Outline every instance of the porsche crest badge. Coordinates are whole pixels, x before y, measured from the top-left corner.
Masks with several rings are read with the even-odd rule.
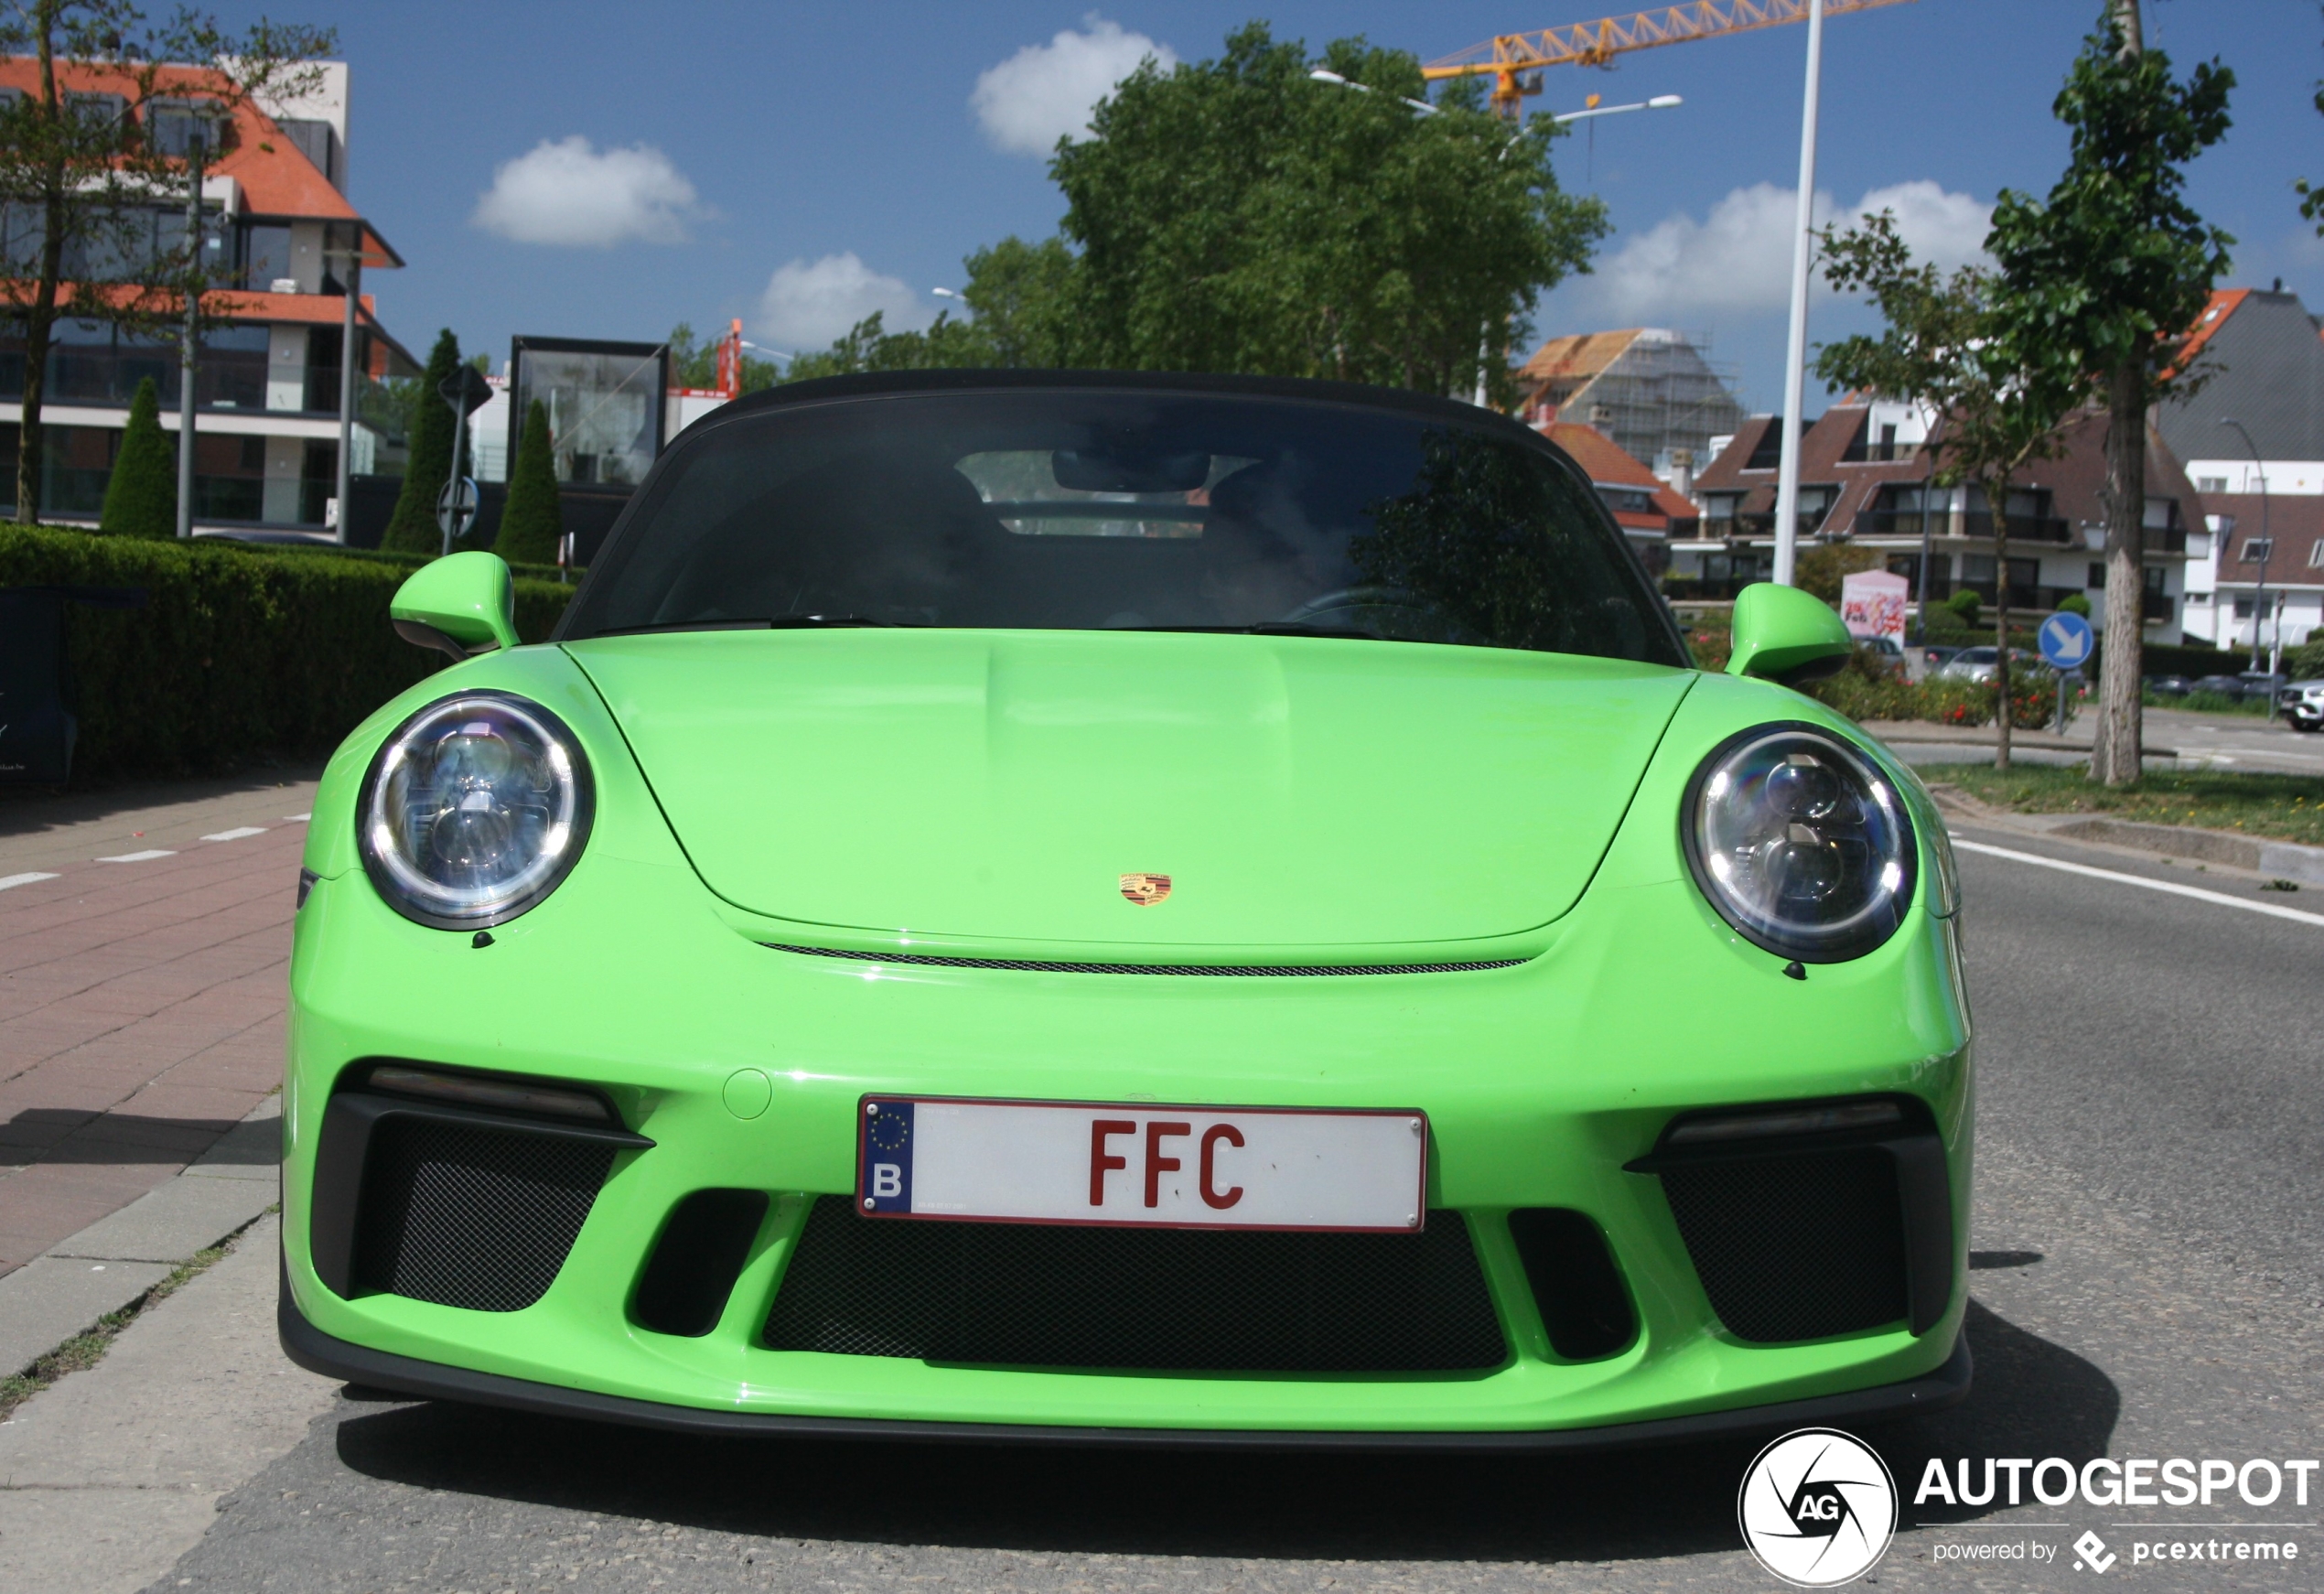
[[[1158,904],[1169,896],[1172,889],[1172,877],[1164,874],[1129,873],[1119,876],[1119,889],[1122,896],[1135,906],[1151,906]]]

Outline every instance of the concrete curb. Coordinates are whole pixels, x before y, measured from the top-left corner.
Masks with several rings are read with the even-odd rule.
[[[2047,828],[2051,835],[2125,846],[2238,868],[2305,883],[2324,884],[2324,848],[2212,830],[2100,818],[2076,819]]]
[[[280,1095],[269,1097],[182,1173],[0,1278],[0,1374],[15,1374],[103,1317],[130,1305],[181,1263],[244,1227],[276,1201],[279,1192]]]

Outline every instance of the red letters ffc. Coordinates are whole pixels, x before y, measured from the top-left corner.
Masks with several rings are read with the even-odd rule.
[[[1200,1140],[1198,1192],[1208,1208],[1221,1211],[1236,1206],[1245,1191],[1239,1184],[1220,1190],[1216,1176],[1217,1148],[1221,1142],[1238,1149],[1245,1145],[1244,1136],[1232,1124],[1220,1123],[1204,1129]],[[1189,1136],[1194,1132],[1189,1122],[1156,1120],[1145,1124],[1143,1205],[1158,1208],[1162,1176],[1183,1169],[1181,1158],[1163,1155],[1164,1140]],[[1108,1141],[1114,1136],[1137,1134],[1138,1125],[1133,1120],[1096,1119],[1091,1125],[1090,1206],[1102,1208],[1105,1202],[1105,1181],[1108,1172],[1127,1170],[1127,1157],[1111,1153]]]

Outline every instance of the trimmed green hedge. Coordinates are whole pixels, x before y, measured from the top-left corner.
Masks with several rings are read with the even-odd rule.
[[[388,620],[388,600],[409,571],[402,562],[219,542],[156,542],[0,522],[0,586],[138,587],[147,590],[146,606],[130,610],[69,605],[67,629],[73,679],[70,705],[81,721],[75,773],[95,777],[150,777],[230,769],[265,756],[307,756],[327,751],[378,705],[446,662],[398,638]],[[545,638],[575,588],[549,581],[521,579],[516,584],[517,627],[528,641]]]

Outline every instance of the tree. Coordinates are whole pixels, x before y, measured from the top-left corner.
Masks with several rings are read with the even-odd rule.
[[[1402,102],[1426,89],[1415,58],[1347,38],[1329,46],[1321,63],[1361,90],[1312,81],[1306,49],[1253,23],[1229,36],[1222,57],[1164,71],[1149,59],[1095,110],[1089,140],[1061,141],[1050,169],[1069,202],[1061,231],[1079,252],[1066,285],[1067,355],[1073,363],[1125,368],[1329,376],[1447,393],[1470,391],[1482,365],[1504,395],[1512,390],[1502,350],[1525,338],[1530,299],[1586,265],[1607,225],[1600,203],[1563,194],[1549,164],[1555,121],[1540,115],[1515,135],[1484,109],[1473,85],[1458,85],[1426,115]]]
[[[408,453],[403,483],[381,544],[382,550],[435,555],[442,550],[442,534],[436,519],[436,506],[451,471],[455,428],[451,408],[439,394],[440,384],[455,376],[461,361],[457,337],[448,328],[441,330],[413,397],[408,426]]]
[[[1929,447],[1936,486],[1969,484],[1984,494],[1995,543],[1996,603],[1996,769],[2009,767],[2011,748],[2008,618],[2008,521],[2013,482],[2028,464],[2059,451],[2058,429],[2071,391],[2038,369],[2046,353],[2017,340],[2022,285],[1977,265],[1961,267],[1947,278],[1933,264],[1917,263],[1897,231],[1893,211],[1882,211],[1845,234],[1827,228],[1822,241],[1826,279],[1837,289],[1861,291],[1871,298],[1886,322],[1880,335],[1858,334],[1820,350],[1816,372],[1826,382],[1925,403],[1937,415]]]
[[[974,326],[984,341],[991,365],[1016,368],[1056,368],[1067,365],[1071,339],[1070,295],[1077,262],[1061,239],[1053,237],[1031,244],[1012,235],[966,257],[963,298],[974,314]]]
[[[99,531],[110,534],[164,539],[176,536],[176,447],[158,422],[158,394],[155,382],[149,377],[141,380],[134,390],[123,438],[113,466],[102,508]]]
[[[555,564],[564,532],[548,415],[543,402],[537,398],[530,402],[511,471],[509,488],[493,551],[511,563]]]
[[[1794,572],[1798,587],[1836,609],[1841,606],[1846,576],[1882,567],[1883,556],[1873,549],[1825,543],[1801,551]]]
[[[672,380],[676,386],[712,390],[716,386],[719,339],[701,339],[686,321],[674,326],[669,339]],[[741,361],[741,391],[747,394],[773,385],[782,380],[780,369],[774,361],[754,358],[746,352]]]
[[[2008,189],[1999,194],[1986,246],[2013,289],[2008,338],[2014,346],[2041,354],[2039,374],[2059,413],[2085,396],[2101,396],[2109,417],[2105,480],[2107,628],[2091,779],[2113,785],[2134,782],[2141,774],[2143,534],[2147,411],[2157,401],[2200,381],[2179,359],[2233,240],[2203,221],[2184,200],[2185,164],[2225,135],[2233,74],[2216,61],[2197,66],[2184,82],[2173,80],[2166,56],[2144,49],[2138,0],[2110,0],[2099,30],[2086,40],[2052,109],[2072,132],[2069,167],[2043,201]]]
[[[330,30],[263,22],[231,37],[210,18],[181,9],[164,28],[150,27],[131,0],[16,0],[0,7],[0,54],[38,58],[38,85],[0,110],[0,307],[22,332],[25,360],[16,501],[18,520],[35,519],[42,473],[46,365],[59,319],[95,320],[151,337],[182,323],[183,295],[213,287],[216,275],[184,229],[187,131],[196,124],[230,137],[233,113],[251,102],[296,99],[319,81],[314,61],[335,45]],[[198,67],[163,65],[170,61],[215,63]]]
[[[786,382],[866,372],[930,369],[984,368],[999,364],[990,340],[974,321],[955,321],[943,312],[926,331],[886,332],[883,312],[875,312],[858,323],[823,352],[800,355],[791,361],[785,372]]]

